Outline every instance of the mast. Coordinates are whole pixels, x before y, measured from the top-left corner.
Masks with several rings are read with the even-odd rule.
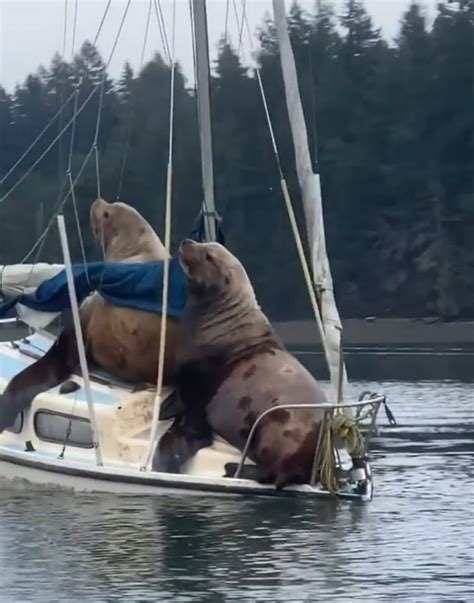
[[[342,327],[334,297],[332,277],[326,250],[320,181],[319,174],[314,174],[308,144],[307,131],[300,96],[295,62],[288,31],[284,0],[273,0],[274,17],[284,83],[286,101],[295,153],[297,173],[301,190],[313,272],[313,281],[318,299],[324,331],[321,335],[323,345],[325,349],[332,384],[337,393],[337,401],[341,403],[347,386],[347,377],[342,355],[341,337]]]
[[[203,204],[203,213],[205,222],[206,239],[212,241],[216,240],[216,220],[214,189],[213,157],[210,99],[210,71],[206,3],[206,0],[192,0],[192,18],[195,64],[195,73],[197,93],[198,115],[200,138],[202,176],[204,197]]]

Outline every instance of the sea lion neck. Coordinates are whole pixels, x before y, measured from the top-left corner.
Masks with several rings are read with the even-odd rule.
[[[269,348],[281,346],[269,322],[254,299],[247,296],[243,293],[237,294],[230,292],[217,297],[198,296],[191,294],[188,298],[186,308],[181,320],[180,329],[180,339],[178,364],[182,364],[195,357],[218,356],[222,354],[233,356],[239,356],[248,350],[263,346]]]
[[[104,246],[104,256],[106,260],[119,262],[124,261],[130,262],[141,261],[153,261],[166,259],[169,255],[157,235],[150,227],[137,238],[130,237],[126,238],[120,234],[112,237]]]

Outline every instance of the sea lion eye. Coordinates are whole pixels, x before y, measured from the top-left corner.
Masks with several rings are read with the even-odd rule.
[[[214,262],[214,258],[210,255],[212,254],[206,253],[205,257],[206,261],[210,262]]]
[[[109,213],[108,211],[104,211],[103,216],[106,219],[110,218],[109,217]]]

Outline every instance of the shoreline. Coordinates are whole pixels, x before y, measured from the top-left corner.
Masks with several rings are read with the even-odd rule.
[[[396,318],[382,319],[343,319],[343,347],[398,347],[402,346],[413,347],[425,346],[474,348],[474,321],[426,324],[417,319],[407,318]],[[291,346],[315,347],[319,348],[321,344],[315,320],[299,321],[271,322],[276,332],[286,345]],[[0,324],[0,341],[24,337],[28,334],[28,327],[22,323],[13,321]],[[48,330],[54,333],[58,333],[58,326],[51,326]]]
[[[474,321],[427,324],[418,319],[406,318],[379,319],[342,319],[343,329],[343,346],[419,346],[428,344],[434,346],[447,346],[474,347]],[[315,321],[290,321],[273,323],[274,328],[286,345],[317,346],[321,344]]]

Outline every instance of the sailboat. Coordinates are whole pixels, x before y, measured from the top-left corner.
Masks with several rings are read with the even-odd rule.
[[[310,483],[286,487],[282,492],[247,477],[253,464],[246,455],[255,430],[263,416],[258,417],[249,435],[245,450],[241,452],[216,436],[213,445],[199,451],[178,474],[154,472],[151,468],[151,458],[157,443],[172,422],[158,420],[160,407],[174,392],[159,385],[156,391],[132,391],[128,385],[101,371],[91,371],[87,365],[79,320],[77,297],[65,223],[62,214],[57,217],[64,263],[2,266],[1,294],[7,297],[34,292],[39,285],[65,270],[80,359],[80,368],[73,378],[75,385],[73,391],[65,384],[36,396],[28,410],[19,414],[13,426],[0,433],[0,477],[8,480],[68,488],[75,490],[142,494],[191,491],[209,494],[246,494],[272,496],[337,497],[360,501],[371,501],[373,494],[373,484],[367,449],[384,396],[375,394],[355,402],[347,402],[347,376],[342,354],[341,325],[334,297],[332,281],[325,244],[319,175],[312,170],[293,54],[289,37],[284,0],[273,0],[274,18],[280,52],[286,98],[310,245],[311,266],[307,263],[285,178],[281,173],[281,187],[304,276],[329,369],[333,399],[330,404],[316,405],[309,400],[305,407],[323,407],[324,413],[321,435],[315,443],[315,460]],[[191,0],[200,139],[203,193],[202,221],[205,240],[216,240],[219,230],[214,195],[209,56],[206,5],[205,0]],[[56,338],[44,329],[56,317],[56,313],[39,313],[20,303],[16,305],[17,316],[33,330],[26,338],[0,344],[0,386],[2,390],[14,375],[45,354]],[[340,440],[332,432],[332,419],[341,412],[356,421],[362,416],[370,418],[365,435],[365,450],[356,467]],[[319,466],[323,453],[333,467],[334,487],[322,483]],[[169,218],[164,242],[169,246]],[[263,95],[269,127],[271,122]]]

